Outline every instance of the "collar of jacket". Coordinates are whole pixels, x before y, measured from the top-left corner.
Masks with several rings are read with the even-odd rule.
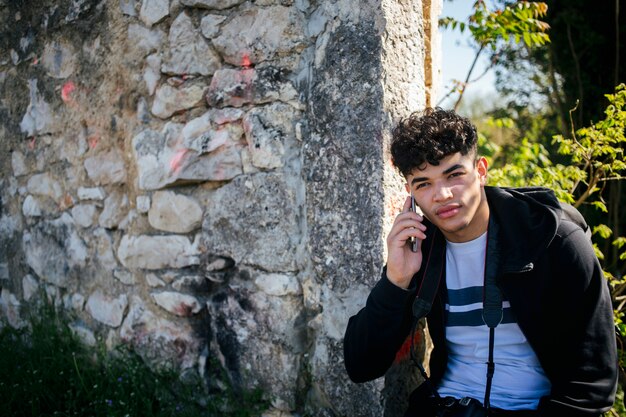
[[[561,211],[560,205],[553,191],[543,187],[525,188],[511,188],[485,187],[491,217],[498,227],[497,236],[495,236],[500,254],[500,273],[514,273],[527,271],[533,269],[533,265],[539,257],[548,247],[554,238],[560,223]],[[494,249],[489,247],[490,252]]]
[[[490,210],[488,249],[488,256],[490,267],[496,267],[499,273],[518,273],[532,270],[537,259],[547,248],[555,236],[560,223],[561,211],[560,205],[553,191],[543,187],[511,188],[484,186]],[[431,224],[427,231],[427,239],[424,251],[429,249],[433,233],[442,233]],[[445,239],[436,239],[444,245]],[[498,265],[493,265],[496,260]]]

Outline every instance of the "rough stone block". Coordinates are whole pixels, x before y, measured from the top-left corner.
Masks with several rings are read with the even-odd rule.
[[[285,102],[297,102],[297,93],[291,82],[287,79],[285,71],[271,66],[258,69],[253,68],[237,69],[231,69],[227,68],[216,71],[207,92],[207,103],[213,107],[240,107],[249,103],[261,104],[279,100]]]
[[[20,124],[21,131],[29,136],[39,135],[56,132],[61,128],[58,125],[58,118],[53,112],[47,101],[41,96],[37,87],[38,79],[30,79],[28,82],[30,90],[30,102]]]
[[[281,103],[276,103],[259,109],[254,109],[247,113],[243,120],[243,124],[252,165],[257,168],[268,170],[282,167],[284,164],[285,148],[289,146],[289,142],[295,142],[295,135],[293,126],[295,122],[296,112],[291,106]]]
[[[187,233],[194,230],[201,225],[202,217],[202,209],[196,200],[187,196],[169,191],[157,191],[152,198],[152,204],[148,213],[148,218],[150,223],[154,228],[165,231],[175,233]]]
[[[99,217],[99,225],[104,228],[110,229],[118,227],[128,213],[129,211],[129,200],[127,195],[120,189],[116,189],[104,200],[104,207]]]
[[[261,292],[254,293],[239,284],[235,290],[231,287],[215,295],[208,303],[210,311],[212,332],[214,339],[212,344],[217,354],[225,359],[226,368],[232,378],[238,385],[246,387],[259,386],[267,392],[273,400],[273,404],[282,409],[294,409],[297,392],[297,384],[305,343],[306,326],[298,319],[302,308],[301,300],[297,297],[283,297],[269,296]]]
[[[183,317],[191,316],[198,313],[203,307],[196,297],[189,295],[176,292],[166,291],[163,292],[150,294],[156,303],[165,310],[175,315]]]
[[[200,33],[200,31],[195,28],[191,19],[187,13],[183,11],[176,18],[170,27],[168,56],[165,59],[162,66],[162,72],[169,74],[188,75],[200,75],[205,76],[213,74],[220,65],[220,58],[209,46],[207,42]]]
[[[166,33],[159,29],[153,28],[151,29],[139,24],[132,23],[128,25],[127,37],[130,45],[130,50],[143,57],[151,53],[160,49],[161,45],[165,43],[166,37]]]
[[[202,104],[205,89],[204,85],[192,84],[185,84],[177,88],[168,84],[164,84],[157,88],[151,111],[156,116],[163,119],[166,119],[179,112],[196,107]]]
[[[90,179],[97,185],[103,185],[125,183],[127,172],[126,174],[125,162],[119,150],[114,148],[85,159],[84,166]]]
[[[33,227],[30,232],[28,231],[23,234],[22,245],[28,267],[29,265],[38,277],[45,281],[61,287],[66,286],[70,278],[68,273],[70,269],[64,247],[58,242],[63,242],[64,240],[55,229],[44,224]]]
[[[246,67],[261,62],[273,59],[279,55],[294,54],[304,49],[305,45],[302,17],[294,8],[279,6],[273,6],[265,8],[253,8],[236,15],[233,19],[223,25],[221,33],[214,39],[213,43],[225,61],[233,65]]]
[[[195,331],[189,321],[171,321],[159,317],[150,310],[140,298],[132,297],[130,309],[120,330],[120,336],[122,341],[131,345],[151,366],[169,368],[188,369],[194,367],[197,363],[200,352],[202,336]]]
[[[217,190],[210,199],[221,204],[207,204],[203,226],[204,245],[209,253],[232,258],[236,264],[253,265],[269,271],[296,271],[296,249],[301,238],[301,234],[298,216],[295,191],[287,182],[284,176],[279,174],[259,174],[238,177]]]
[[[53,41],[46,44],[41,59],[43,65],[46,69],[49,76],[59,79],[64,79],[72,75],[76,69],[78,60],[74,48],[74,46],[66,42]]]
[[[192,265],[196,265],[200,263],[199,256],[198,241],[190,242],[188,238],[184,236],[173,235],[163,236],[151,236],[145,235],[133,236],[125,235],[122,238],[117,251],[117,257],[124,266],[128,268],[158,269],[169,268],[180,268]]]
[[[145,190],[156,190],[172,184],[181,183],[212,181],[223,181],[231,179],[243,173],[241,154],[241,137],[237,137],[237,129],[233,127],[234,137],[228,133],[230,129],[223,130],[226,134],[210,131],[187,143],[183,139],[179,140],[174,138],[181,138],[181,126],[166,125],[160,133],[150,130],[144,130],[134,137],[132,143],[137,167],[139,188]],[[214,140],[220,142],[221,146],[215,146]],[[197,147],[201,151],[193,150],[191,146]]]
[[[148,26],[152,26],[162,20],[169,15],[169,0],[143,0],[139,15],[141,20]]]
[[[86,308],[87,312],[96,320],[111,327],[117,327],[121,325],[128,303],[127,296],[123,294],[117,297],[104,294],[101,290],[97,290],[90,295],[87,301]]]

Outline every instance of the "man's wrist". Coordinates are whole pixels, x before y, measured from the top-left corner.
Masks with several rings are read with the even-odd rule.
[[[407,290],[411,282],[412,277],[406,278],[398,278],[391,276],[390,275],[388,271],[386,271],[385,274],[386,277],[389,282],[398,287]]]

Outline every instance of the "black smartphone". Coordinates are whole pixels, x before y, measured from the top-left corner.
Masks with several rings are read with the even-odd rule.
[[[418,248],[418,239],[415,237],[411,237],[410,240],[411,245],[411,249],[413,252],[417,252]],[[412,212],[416,212],[417,206],[417,205],[414,198],[411,193],[411,205],[410,209]]]

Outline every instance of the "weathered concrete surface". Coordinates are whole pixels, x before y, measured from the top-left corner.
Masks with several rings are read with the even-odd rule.
[[[418,81],[422,67],[416,65],[419,39],[420,10],[390,2],[361,2],[358,10],[343,9],[342,19],[328,21],[318,40],[325,46],[316,50],[314,74],[312,78],[309,100],[312,116],[309,121],[310,135],[304,146],[304,174],[307,184],[307,224],[316,226],[308,229],[308,242],[313,270],[312,287],[321,286],[320,306],[322,319],[315,338],[316,353],[312,362],[313,381],[318,396],[326,399],[336,414],[349,415],[382,415],[386,407],[380,380],[367,385],[355,386],[336,368],[343,366],[341,337],[349,316],[363,306],[367,292],[379,277],[384,257],[384,237],[389,226],[385,221],[397,207],[403,193],[399,179],[389,167],[385,152],[391,126],[398,115],[406,115],[424,97]],[[343,307],[343,314],[329,327],[327,316],[337,302]],[[355,400],[345,402],[346,395]]]

